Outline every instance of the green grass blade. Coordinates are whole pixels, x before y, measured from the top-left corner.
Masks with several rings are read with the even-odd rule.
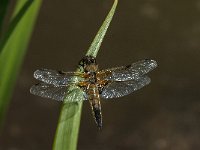
[[[2,41],[0,41],[0,46],[1,50],[0,57],[0,123],[1,123],[4,117],[6,109],[9,103],[9,99],[11,98],[12,93],[19,70],[24,57],[33,28],[40,6],[42,1],[40,0],[18,0],[15,9],[12,21],[8,30]]]
[[[13,34],[14,30],[16,30],[17,25],[24,15],[31,5],[33,1],[31,0],[29,1],[26,2],[26,4],[25,2],[23,6],[19,7],[21,5],[17,5],[15,9],[15,11],[13,15],[13,18],[11,22],[8,30],[5,34],[1,39],[0,44],[0,54],[1,52],[1,51],[5,50],[7,50],[3,48],[5,47],[7,42],[12,34]]]
[[[77,146],[78,135],[80,123],[81,114],[82,102],[78,102],[76,103],[63,103],[59,120],[53,146],[53,150],[76,150]],[[98,32],[86,54],[88,56],[92,56],[96,57],[97,54],[103,39],[110,23],[114,14],[117,4],[118,0],[115,0],[115,1],[110,11]],[[69,90],[71,90],[70,94],[75,95],[80,95],[75,98],[83,98],[81,96],[82,91],[79,89],[77,87],[75,91],[73,87]],[[69,101],[68,98],[72,98],[72,96],[68,95],[67,96],[65,100],[65,101]]]
[[[6,13],[8,5],[10,0],[1,0],[0,3],[0,35],[1,37],[3,23]]]
[[[86,54],[87,56],[91,55],[90,56],[96,57],[97,54],[102,42],[108,28],[114,14],[116,6],[117,6],[118,0],[115,0],[115,1],[109,13],[106,18],[101,27],[97,33],[93,41]]]

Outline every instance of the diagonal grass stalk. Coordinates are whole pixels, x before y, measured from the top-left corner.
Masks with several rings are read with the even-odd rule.
[[[56,132],[53,146],[53,150],[76,150],[77,146],[78,135],[80,123],[82,104],[82,102],[70,103],[64,102],[62,106],[61,111],[60,117],[58,123]],[[91,56],[96,57],[104,37],[107,30],[114,14],[118,1],[119,0],[115,0],[113,5],[105,20],[99,30],[93,41],[86,54],[87,56]],[[74,98],[80,98],[81,96],[82,91],[79,89],[73,90],[75,89],[71,88],[71,94],[74,95],[81,95]],[[72,97],[71,96],[67,96],[65,100],[66,101],[71,101],[67,99]],[[74,92],[78,92],[76,94],[72,93]]]
[[[9,104],[9,101],[11,97],[12,93],[23,59],[25,55],[26,51],[31,35],[40,6],[42,1],[40,0],[18,0],[15,7],[15,10],[12,17],[8,30],[3,37],[0,42],[0,123],[1,125],[4,118],[6,110]]]

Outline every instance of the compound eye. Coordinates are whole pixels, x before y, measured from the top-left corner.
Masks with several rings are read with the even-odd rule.
[[[96,63],[96,61],[93,57],[91,60],[91,63]]]

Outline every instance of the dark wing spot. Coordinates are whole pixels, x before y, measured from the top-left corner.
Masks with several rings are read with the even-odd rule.
[[[58,71],[59,74],[64,74],[62,75],[66,74],[62,71]]]
[[[131,65],[127,65],[126,67],[127,69],[131,67]]]

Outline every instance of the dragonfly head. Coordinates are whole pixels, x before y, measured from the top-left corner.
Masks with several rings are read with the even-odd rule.
[[[98,70],[98,66],[96,62],[96,58],[91,56],[86,56],[80,60],[79,65],[79,66],[83,67],[84,71],[87,72],[96,72]]]

